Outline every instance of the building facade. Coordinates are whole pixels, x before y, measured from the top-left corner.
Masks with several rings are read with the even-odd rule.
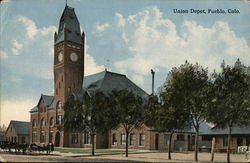
[[[63,106],[66,101],[70,93],[79,94],[82,90],[83,79],[84,75],[84,33],[81,33],[80,26],[79,22],[76,16],[74,9],[66,5],[66,6],[60,19],[58,30],[58,32],[55,32],[54,39],[54,96],[41,95],[41,97],[37,105],[30,111],[31,115],[30,134],[31,139],[29,143],[33,143],[42,144],[52,142],[57,146],[70,146],[69,138],[70,134],[63,131],[63,121],[64,113]]]
[[[39,145],[53,143],[57,146],[64,147],[91,147],[90,133],[87,132],[83,133],[68,133],[63,130],[64,111],[63,107],[68,98],[72,94],[81,97],[84,91],[93,91],[93,89],[105,92],[124,89],[131,91],[142,97],[147,98],[148,94],[137,86],[124,75],[107,71],[107,70],[99,73],[84,77],[84,62],[85,36],[83,32],[81,33],[79,22],[75,13],[74,9],[66,5],[66,6],[60,19],[58,30],[54,36],[54,95],[52,96],[42,94],[36,106],[30,110],[30,134],[29,132],[30,139],[30,143],[35,143]],[[108,148],[109,143],[109,132],[105,134],[95,136],[95,148]]]

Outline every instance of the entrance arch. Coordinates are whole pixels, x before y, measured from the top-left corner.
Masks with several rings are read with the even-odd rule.
[[[60,145],[60,132],[57,132],[55,138],[55,147],[59,147]]]

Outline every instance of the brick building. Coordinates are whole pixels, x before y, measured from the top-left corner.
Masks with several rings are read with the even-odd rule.
[[[39,144],[39,145],[51,142],[60,147],[73,147],[90,148],[91,144],[90,133],[70,133],[64,132],[63,127],[64,111],[63,107],[68,98],[71,93],[79,97],[82,97],[84,91],[89,91],[98,90],[104,92],[108,92],[114,90],[128,90],[143,98],[148,98],[148,94],[131,81],[125,75],[112,72],[106,70],[102,72],[87,76],[84,76],[84,64],[85,34],[80,29],[80,25],[73,8],[66,6],[60,19],[58,31],[54,34],[54,95],[52,96],[42,94],[36,106],[30,110],[29,142]],[[129,137],[129,148],[156,150],[165,150],[169,147],[167,145],[170,133],[164,132],[159,132],[147,126],[143,126],[141,129],[133,130]],[[105,134],[101,135],[97,134],[95,137],[95,148],[125,148],[125,131],[121,126],[116,130],[109,131]],[[194,150],[194,130],[178,132],[173,135],[172,142],[172,150]],[[206,134],[210,132],[211,128],[207,129],[204,125],[204,130],[201,137],[202,142],[199,146],[212,145]],[[243,138],[243,143],[249,141],[249,135]],[[219,147],[220,136],[218,136],[218,143],[217,147]]]
[[[228,137],[227,133],[227,129],[222,129],[216,128],[213,126],[211,126],[206,123],[202,123],[201,125],[200,134],[200,139],[201,141],[200,146],[206,146],[209,148],[211,148],[212,140],[213,136],[215,139],[215,151],[220,152],[226,151],[227,149],[228,143],[227,139]],[[244,146],[246,147],[250,147],[250,126],[235,126],[233,128],[232,126],[231,137],[230,147],[231,151],[236,152],[238,151],[238,147]]]
[[[83,91],[89,91],[98,90],[104,92],[109,92],[113,90],[128,90],[145,99],[148,99],[148,94],[131,81],[125,75],[107,71],[105,71],[84,77],[84,39],[85,35],[80,30],[80,25],[73,8],[66,6],[60,19],[58,31],[54,37],[54,96],[44,95],[42,94],[36,106],[30,110],[31,119],[29,137],[30,135],[30,143],[42,144],[46,144],[51,142],[55,144],[55,146],[68,147],[91,147],[91,141],[89,132],[81,133],[67,133],[63,131],[63,123],[64,111],[63,106],[71,92],[81,98]],[[133,130],[134,135],[130,135],[131,148],[152,149],[166,149],[167,136],[163,134],[152,131],[146,125],[140,130]],[[122,128],[117,129],[119,130],[110,131],[103,135],[95,135],[95,148],[122,148],[124,141],[124,133]],[[114,135],[117,135],[118,142],[114,146]],[[174,135],[172,140],[180,141],[176,139],[181,136]],[[165,144],[160,143],[165,140]],[[175,147],[173,143],[173,148]]]
[[[18,143],[20,144],[25,143],[29,143],[29,122],[17,121],[11,120],[11,121],[5,133],[5,140],[8,141]]]
[[[58,31],[54,36],[54,96],[50,96],[42,94],[36,106],[30,110],[31,119],[30,120],[30,143],[45,144],[52,142],[57,146],[72,147],[91,147],[90,133],[68,133],[63,131],[63,123],[64,111],[63,107],[68,98],[71,93],[80,97],[83,93],[83,91],[93,91],[93,89],[105,92],[115,90],[127,89],[144,98],[147,98],[148,94],[137,86],[124,75],[112,72],[106,70],[99,73],[84,77],[84,51],[85,45],[84,40],[85,36],[80,29],[80,25],[75,13],[74,9],[66,5],[66,6],[60,19]],[[108,133],[103,135],[96,135],[95,139],[96,145],[95,143],[96,148],[108,148],[109,135]]]

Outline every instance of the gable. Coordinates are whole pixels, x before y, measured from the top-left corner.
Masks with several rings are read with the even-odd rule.
[[[11,121],[5,133],[6,137],[8,135],[17,135],[17,134],[13,125],[12,121]]]
[[[42,113],[44,110],[51,109],[53,108],[54,97],[52,96],[44,95],[42,94],[39,100],[37,105],[30,110],[30,113],[41,111],[41,110],[38,109],[42,109]]]

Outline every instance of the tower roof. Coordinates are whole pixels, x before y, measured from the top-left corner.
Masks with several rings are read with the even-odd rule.
[[[75,9],[66,5],[62,15],[60,19],[59,27],[58,30],[58,34],[55,40],[55,44],[59,43],[60,42],[65,40],[73,42],[80,44],[83,44],[83,42],[81,38],[81,34],[80,25],[74,10]],[[64,31],[65,29],[65,33]]]

